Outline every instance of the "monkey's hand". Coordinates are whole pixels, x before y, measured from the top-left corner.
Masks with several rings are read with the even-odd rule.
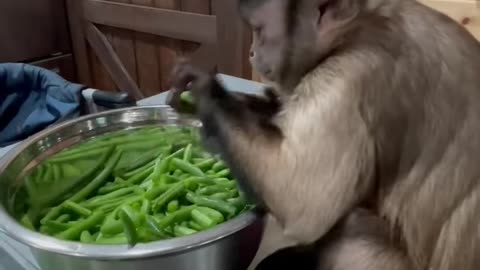
[[[271,121],[281,108],[281,104],[279,98],[272,89],[266,89],[264,96],[231,92],[224,89],[222,85],[218,82],[215,76],[199,70],[194,67],[186,61],[182,60],[174,68],[172,80],[172,84],[175,89],[184,89],[188,87],[192,94],[196,108],[196,113],[203,124],[202,135],[206,144],[212,151],[219,152],[230,165],[235,168],[234,162],[229,162],[231,157],[236,154],[230,151],[235,149],[229,141],[237,141],[236,137],[248,138],[257,134],[264,134],[271,133],[278,137],[280,132]],[[248,196],[254,195],[249,186],[241,186]],[[235,174],[238,178],[243,170],[239,169]]]
[[[191,91],[196,106],[200,115],[206,116],[215,110],[220,109],[238,116],[252,114],[265,120],[271,119],[280,109],[281,105],[278,97],[272,89],[266,89],[264,96],[259,96],[240,93],[227,92],[217,80],[214,75],[199,70],[194,67],[185,60],[180,60],[173,70],[172,83],[174,90],[173,97],[169,103],[174,108],[179,109],[179,102],[181,93],[187,89]],[[244,116],[242,120],[246,120]]]

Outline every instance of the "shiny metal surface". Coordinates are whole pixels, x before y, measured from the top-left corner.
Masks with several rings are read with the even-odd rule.
[[[263,219],[255,212],[249,212],[207,231],[185,237],[139,245],[132,248],[125,246],[102,246],[63,241],[28,230],[16,222],[9,212],[13,203],[14,194],[22,184],[23,175],[43,160],[64,148],[93,137],[109,132],[155,125],[195,126],[199,127],[200,123],[194,119],[180,116],[167,106],[149,106],[115,110],[79,118],[48,129],[27,140],[10,152],[0,167],[0,227],[7,235],[31,247],[33,253],[42,269],[96,270],[153,269],[185,270],[189,269],[202,270],[244,270],[252,260],[258,248],[263,230]]]

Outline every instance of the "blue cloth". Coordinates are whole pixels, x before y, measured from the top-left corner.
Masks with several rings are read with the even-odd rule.
[[[82,85],[74,84],[67,81],[52,71],[38,67],[25,64],[8,63],[4,64],[0,64],[0,147],[22,140],[42,130],[51,125],[80,115],[81,101],[81,92],[84,88]]]

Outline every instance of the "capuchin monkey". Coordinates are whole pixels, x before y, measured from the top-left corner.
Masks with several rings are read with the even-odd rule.
[[[255,197],[259,204],[278,220],[285,236],[293,241],[293,247],[281,250],[261,263],[257,269],[375,270],[379,269],[449,270],[453,269],[472,270],[480,266],[480,229],[478,218],[480,200],[480,43],[461,26],[447,17],[413,0],[239,0],[241,16],[252,27],[254,34],[251,56],[252,66],[275,86],[266,96],[258,97],[227,92],[214,76],[199,70],[184,61],[176,66],[173,77],[174,87],[182,90],[189,83],[197,105],[196,112],[203,123],[202,129],[206,144],[218,151],[227,162],[247,193]],[[289,267],[284,258],[293,259],[295,263]]]

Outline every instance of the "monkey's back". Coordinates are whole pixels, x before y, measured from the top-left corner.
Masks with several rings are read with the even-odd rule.
[[[448,270],[453,269],[478,269],[480,265],[480,227],[477,220],[480,204],[480,44],[459,25],[449,19],[418,4],[406,1],[405,8],[409,8],[399,22],[405,30],[400,48],[401,54],[389,75],[391,89],[380,93],[387,106],[377,106],[379,119],[371,123],[377,150],[377,178],[379,182],[380,211],[399,232],[411,258],[420,269]]]

